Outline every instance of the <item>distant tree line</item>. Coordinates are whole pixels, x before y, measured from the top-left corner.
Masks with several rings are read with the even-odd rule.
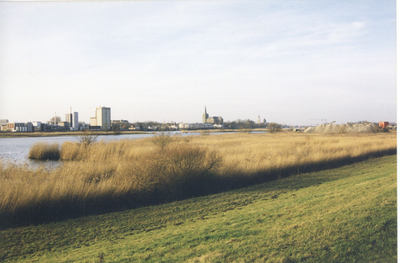
[[[112,123],[110,128],[114,131],[126,131],[130,130],[145,131],[165,131],[172,130],[172,128],[170,128],[178,125],[174,123],[161,123],[153,121],[149,121],[147,122],[139,122],[131,123],[127,122],[119,123]]]
[[[177,130],[178,124],[173,122],[171,123],[161,123],[153,121],[149,121],[147,122],[141,122],[131,123],[127,122],[119,123],[111,123],[112,128],[111,129],[116,132],[119,131],[135,130],[140,131],[162,131]],[[224,122],[223,125],[224,129],[248,129],[265,128],[269,129],[274,132],[281,130],[283,126],[281,124],[273,123],[256,123],[255,121],[248,119],[240,120],[242,119],[236,119],[238,120]]]
[[[247,129],[262,128],[266,128],[267,124],[265,123],[261,123],[259,124],[249,119],[243,119],[245,120],[238,119],[234,121],[232,121],[224,122],[224,128],[231,129]]]

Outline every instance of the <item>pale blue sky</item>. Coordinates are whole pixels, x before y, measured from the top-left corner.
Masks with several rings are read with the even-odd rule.
[[[226,122],[238,119],[257,119],[258,115],[269,122],[306,125],[320,123],[319,118],[342,123],[364,120],[375,121],[396,121],[396,18],[395,1],[367,1],[363,0],[337,1],[230,1],[147,1],[27,2],[0,2],[0,118],[12,121],[48,121],[55,113],[63,119],[70,107],[79,113],[80,121],[89,122],[97,106],[110,106],[112,119],[126,119],[132,122],[152,120],[162,122],[200,122],[206,104],[210,116],[222,116]]]

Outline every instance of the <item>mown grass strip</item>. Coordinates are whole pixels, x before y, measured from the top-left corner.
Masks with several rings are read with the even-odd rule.
[[[335,169],[300,175],[268,183],[229,192],[162,205],[36,226],[8,229],[0,232],[0,260],[7,262],[28,262],[32,261],[49,262],[148,262],[363,262],[397,262],[397,241],[396,156],[386,156]]]

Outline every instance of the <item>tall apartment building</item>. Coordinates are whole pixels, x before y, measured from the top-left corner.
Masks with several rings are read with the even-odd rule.
[[[71,113],[65,114],[65,122],[68,122],[70,130],[72,130],[77,131],[79,128],[78,112],[75,112]]]
[[[78,112],[73,112],[72,114],[72,110],[70,107],[70,113],[65,114],[65,122],[68,122],[70,130],[74,130],[75,131],[79,130],[79,123],[78,116]]]
[[[91,117],[90,120],[90,126],[98,126],[103,130],[109,130],[111,127],[111,109],[108,107],[97,107],[95,113],[95,117]]]
[[[73,130],[79,130],[79,125],[78,112],[73,112],[72,125]]]

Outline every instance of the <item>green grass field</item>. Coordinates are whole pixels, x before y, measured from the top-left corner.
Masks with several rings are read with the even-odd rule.
[[[7,229],[0,232],[0,261],[11,262],[397,262],[397,155],[372,159],[335,169],[295,176],[272,182],[228,192],[161,205],[89,217],[42,225]]]

